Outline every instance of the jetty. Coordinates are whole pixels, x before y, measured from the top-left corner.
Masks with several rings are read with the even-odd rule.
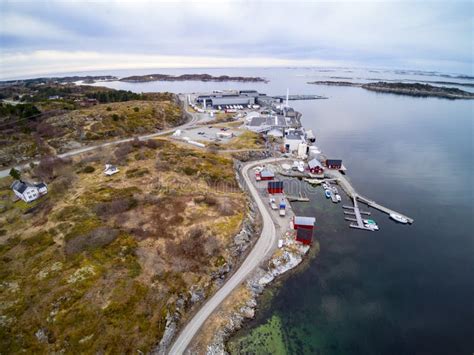
[[[361,211],[359,207],[359,202],[389,215],[392,214],[396,214],[406,219],[410,225],[413,223],[414,219],[401,213],[386,207],[358,193],[345,176],[338,171],[331,171],[330,174],[332,178],[336,180],[339,185],[353,201],[353,206],[344,205],[343,208],[351,211],[344,211],[345,219],[356,223],[357,224],[351,223],[349,227],[366,230],[372,230],[364,226],[362,215],[370,215],[371,212]],[[353,216],[356,218],[349,217],[347,216]]]
[[[308,202],[310,201],[308,197],[307,196],[300,193],[300,194],[296,196],[297,195],[287,195],[286,197],[288,201],[293,202]]]
[[[288,95],[288,98],[287,95],[278,95],[276,96],[272,96],[273,98],[282,100],[283,101],[287,99],[290,100],[312,100],[323,99],[327,99],[327,97],[318,95]]]

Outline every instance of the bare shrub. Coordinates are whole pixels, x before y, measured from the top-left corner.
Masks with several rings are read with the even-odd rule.
[[[57,136],[60,134],[60,130],[56,127],[45,121],[43,121],[38,124],[36,128],[37,133],[42,137],[47,138],[49,138]]]
[[[109,202],[99,203],[95,205],[94,210],[96,214],[102,218],[110,217],[127,211],[133,207],[136,206],[137,202],[133,197],[128,197],[124,198],[119,198]]]
[[[71,172],[67,172],[62,175],[56,179],[54,181],[51,185],[50,187],[51,191],[55,193],[60,195],[66,192],[70,187],[75,178],[73,174]]]
[[[118,146],[114,151],[114,156],[117,161],[121,161],[126,160],[128,154],[132,152],[133,151],[133,147],[128,143],[123,143],[119,145]]]
[[[79,253],[87,249],[98,248],[109,244],[117,238],[119,234],[118,230],[107,227],[98,227],[89,233],[85,235],[81,235],[66,241],[65,247],[65,251],[66,255],[71,255]]]
[[[230,216],[234,214],[235,213],[234,209],[230,200],[226,198],[219,200],[218,206],[217,209],[220,214],[224,216]]]
[[[148,139],[146,142],[146,146],[151,149],[155,149],[159,148],[163,146],[163,142],[161,141],[156,140],[152,139]]]
[[[41,159],[39,163],[36,167],[34,171],[35,176],[47,181],[51,181],[60,175],[64,174],[66,169],[71,162],[71,160],[69,159],[60,158],[56,156],[48,156]]]
[[[204,251],[207,256],[212,256],[219,250],[220,244],[218,239],[217,238],[213,236],[209,236],[206,240],[204,244]]]

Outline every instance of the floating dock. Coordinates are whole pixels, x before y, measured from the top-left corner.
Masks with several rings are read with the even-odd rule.
[[[361,211],[359,208],[359,202],[378,210],[389,215],[392,214],[396,214],[401,216],[407,219],[408,223],[412,224],[415,220],[399,212],[395,211],[380,204],[359,194],[345,177],[339,172],[333,171],[331,173],[332,177],[336,179],[339,185],[345,192],[353,201],[353,206],[342,205],[344,209],[352,211],[344,211],[345,216],[355,216],[355,221],[350,217],[344,217],[347,218],[351,218],[351,222],[355,222],[358,224],[351,223],[349,227],[366,230],[372,230],[369,228],[365,227],[362,219],[362,215],[370,215],[370,212]]]

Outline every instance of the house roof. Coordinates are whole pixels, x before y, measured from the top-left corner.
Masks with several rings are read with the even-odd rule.
[[[287,135],[286,135],[285,139],[290,140],[301,140],[301,136],[296,134],[290,133]]]
[[[263,177],[274,177],[274,173],[272,171],[268,170],[265,169],[260,172],[260,176]]]
[[[342,160],[338,159],[328,159],[327,158],[326,163],[330,165],[335,164],[341,164],[342,162]]]
[[[294,224],[297,225],[301,225],[314,226],[316,219],[313,217],[309,217],[295,216],[294,219]]]
[[[268,135],[278,137],[283,137],[283,132],[279,129],[272,129],[266,134]]]
[[[26,189],[30,187],[35,188],[40,188],[48,186],[46,184],[42,182],[37,184],[34,184],[27,182],[19,180],[17,180],[12,183],[11,188],[21,194],[25,192]]]
[[[15,180],[17,181],[14,181],[12,185],[11,184],[12,189],[18,192],[18,193],[22,193],[26,190],[28,186],[27,183],[24,182],[20,180]]]
[[[308,162],[309,169],[310,168],[314,168],[318,167],[322,168],[322,164],[317,159],[313,159]]]

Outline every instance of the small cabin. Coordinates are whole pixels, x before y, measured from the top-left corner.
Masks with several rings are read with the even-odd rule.
[[[341,169],[342,167],[342,160],[338,159],[328,159],[327,158],[326,163],[327,168],[332,169]]]
[[[116,166],[110,164],[106,164],[105,167],[104,174],[108,176],[114,175],[120,171]]]

